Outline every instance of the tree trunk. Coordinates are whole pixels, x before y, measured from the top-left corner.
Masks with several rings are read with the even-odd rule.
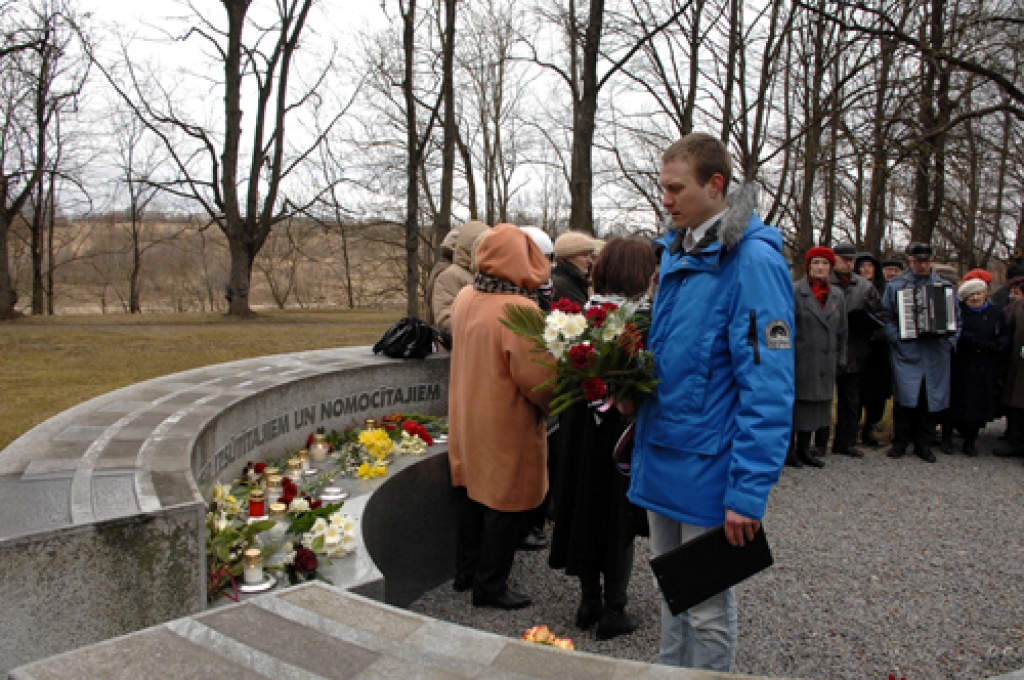
[[[407,172],[406,216],[405,231],[407,316],[418,316],[419,285],[419,257],[418,175],[421,155],[418,138],[414,86],[415,26],[416,0],[409,0],[408,8],[404,15],[403,43],[405,62],[403,89],[406,116]]]
[[[729,0],[729,27],[728,54],[725,69],[725,76],[726,80],[723,92],[721,141],[728,147],[730,138],[732,122],[732,101],[736,78],[736,62],[739,38],[739,0]]]
[[[444,0],[445,18],[445,29],[443,49],[443,60],[444,122],[442,148],[442,173],[440,189],[440,202],[439,209],[435,216],[433,243],[439,255],[439,245],[451,228],[456,136],[456,127],[454,85],[454,60],[456,21],[456,0]]]
[[[0,212],[0,319],[5,320],[18,316],[14,308],[18,298],[17,293],[12,284],[9,266],[8,237],[11,224],[5,212]]]
[[[592,235],[595,233],[592,199],[593,187],[592,157],[599,89],[598,85],[597,68],[603,29],[604,0],[591,0],[587,27],[583,42],[583,54],[581,74],[581,93],[574,99],[573,114],[573,136],[570,175],[570,228]]]
[[[45,187],[41,181],[36,186],[36,196],[30,228],[31,234],[31,265],[32,275],[31,298],[31,315],[44,315],[45,303],[43,271],[43,235],[45,227],[45,217],[47,212],[45,204]]]
[[[228,314],[232,316],[247,317],[254,315],[249,305],[249,294],[254,258],[254,254],[245,242],[244,237],[229,238],[230,268],[227,296],[228,300]]]

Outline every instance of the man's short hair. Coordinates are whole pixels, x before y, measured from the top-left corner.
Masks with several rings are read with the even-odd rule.
[[[663,164],[675,161],[687,161],[690,165],[697,180],[701,186],[705,185],[715,173],[720,174],[724,177],[723,193],[727,192],[732,172],[732,159],[726,146],[718,139],[706,133],[690,133],[671,145],[663,154],[662,159]]]

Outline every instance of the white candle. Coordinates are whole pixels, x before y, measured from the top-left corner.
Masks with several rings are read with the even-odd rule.
[[[261,550],[256,549],[247,549],[243,556],[243,579],[246,584],[256,585],[261,584],[264,580]]]

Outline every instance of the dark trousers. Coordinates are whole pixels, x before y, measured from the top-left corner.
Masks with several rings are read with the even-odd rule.
[[[617,555],[614,560],[609,556],[604,572],[603,598],[605,607],[615,611],[623,611],[627,601],[627,590],[631,575],[634,557],[634,547],[632,542]],[[580,573],[580,579],[583,599],[598,602],[602,600],[601,572],[596,570]]]
[[[895,397],[893,408],[894,430],[893,445],[905,447],[912,443],[916,446],[928,446],[934,434],[934,424],[933,415],[928,410],[928,402],[925,381],[922,382],[917,404],[915,407],[907,407],[900,405]]]
[[[884,415],[885,407],[887,399],[877,399],[863,400],[864,420],[865,426],[868,427],[880,423]]]
[[[507,589],[507,581],[513,565],[516,546],[521,534],[526,512],[503,512],[486,507],[464,495],[462,499],[457,537],[457,554],[456,563],[457,573],[472,575],[474,579],[473,592],[476,597],[491,598],[503,594]]]
[[[845,373],[837,376],[837,418],[833,446],[833,451],[847,449],[856,444],[861,410],[859,395],[859,385],[860,377],[859,373]]]

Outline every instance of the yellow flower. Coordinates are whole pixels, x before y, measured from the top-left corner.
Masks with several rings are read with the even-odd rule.
[[[363,479],[371,479],[376,477],[385,475],[387,471],[387,467],[382,465],[371,465],[368,463],[364,463],[357,469],[356,476]]]
[[[393,452],[394,445],[390,437],[386,431],[382,429],[375,429],[373,430],[364,430],[359,435],[359,441],[367,450],[371,455],[379,461],[384,459]]]

